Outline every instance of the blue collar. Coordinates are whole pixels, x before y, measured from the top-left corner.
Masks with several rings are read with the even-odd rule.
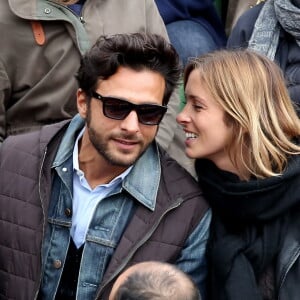
[[[154,141],[133,166],[131,171],[122,183],[122,187],[138,201],[152,211],[155,209],[156,201],[161,175],[161,169],[160,158],[157,145]],[[85,120],[81,118],[78,113],[71,121],[67,129],[61,142],[57,153],[52,165],[53,168],[60,166],[69,158],[73,155],[73,150],[77,136],[85,125]]]
[[[81,0],[79,1],[75,4],[68,5],[69,8],[71,9],[79,16],[81,15],[81,11],[84,4],[85,0]]]

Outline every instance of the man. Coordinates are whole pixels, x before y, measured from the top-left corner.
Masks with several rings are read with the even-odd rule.
[[[76,113],[76,91],[78,86],[74,76],[79,68],[81,56],[85,53],[100,35],[123,33],[142,32],[159,34],[167,38],[167,33],[163,21],[153,0],[76,0],[6,0],[0,2],[0,31],[2,48],[0,46],[0,145],[7,136],[35,130],[45,125],[72,118]],[[178,143],[173,142],[174,136],[177,131],[181,131],[175,120],[179,107],[179,100],[178,93],[174,93],[171,98],[168,110],[161,124],[157,139],[161,146],[166,150],[183,165],[190,169],[191,160],[187,159],[183,151],[183,139]]]
[[[173,265],[166,263],[155,261],[149,261],[147,262],[143,262],[132,266],[123,272],[118,278],[113,286],[109,299],[110,300],[170,300],[168,299],[177,300],[199,300],[201,299],[199,291],[192,280],[183,272]]]
[[[77,77],[80,87],[77,92],[77,105],[79,113],[71,121],[45,126],[41,130],[7,138],[0,149],[0,297],[8,299],[35,299],[39,294],[39,299],[107,299],[112,285],[119,273],[131,264],[153,259],[172,263],[191,276],[201,290],[204,285],[206,270],[204,255],[210,219],[210,213],[195,180],[162,151],[154,141],[158,125],[167,109],[168,100],[180,77],[177,51],[160,36],[136,33],[129,35],[124,34],[100,38],[83,59]]]

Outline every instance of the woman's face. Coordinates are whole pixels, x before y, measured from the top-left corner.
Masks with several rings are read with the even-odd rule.
[[[225,124],[224,119],[225,113],[221,106],[214,100],[211,94],[202,81],[199,74],[197,69],[191,72],[186,85],[185,91],[187,103],[182,112],[177,117],[177,122],[181,125],[186,134],[185,147],[186,154],[191,158],[204,158],[209,159],[215,163],[220,169],[231,171],[234,169],[228,155],[225,150],[228,144],[229,139],[231,136],[231,129]]]

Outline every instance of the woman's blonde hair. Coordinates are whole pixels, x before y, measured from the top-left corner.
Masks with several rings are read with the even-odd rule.
[[[191,60],[185,70],[184,82],[185,86],[191,72],[196,69],[203,83],[208,89],[216,101],[225,111],[225,122],[232,130],[232,137],[227,150],[232,161],[236,168],[243,174],[243,169],[259,178],[281,175],[286,165],[288,156],[300,153],[300,147],[297,141],[300,135],[300,121],[287,91],[282,73],[279,67],[266,57],[249,50],[219,50]]]

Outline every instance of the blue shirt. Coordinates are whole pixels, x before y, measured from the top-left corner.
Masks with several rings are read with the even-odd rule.
[[[91,188],[84,175],[84,172],[79,168],[78,153],[78,143],[82,136],[85,129],[85,126],[78,136],[74,146],[73,155],[73,195],[72,212],[73,210],[72,219],[72,225],[70,233],[77,248],[84,244],[86,235],[89,227],[90,222],[94,214],[94,212],[99,202],[109,194],[120,189],[123,180],[128,174],[132,168],[131,166],[121,174],[115,178],[110,182],[106,184],[99,185],[93,189]]]

